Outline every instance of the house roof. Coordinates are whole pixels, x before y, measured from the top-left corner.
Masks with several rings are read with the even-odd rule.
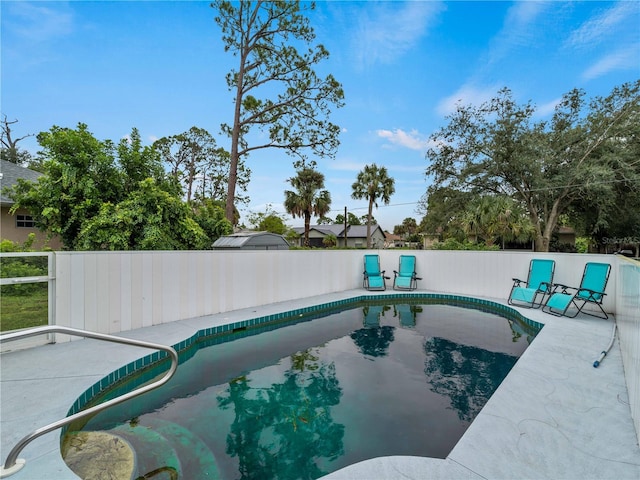
[[[43,174],[8,161],[0,160],[0,204],[3,206],[9,206],[15,203],[12,199],[5,194],[5,188],[10,188],[17,184],[17,179],[22,179],[35,182]]]
[[[218,238],[213,245],[213,249],[288,249],[289,245],[285,238],[281,235],[268,232],[239,232],[234,234]]]
[[[397,235],[386,231],[384,232],[386,240],[391,241],[401,241],[404,239],[399,235]]]
[[[322,225],[310,225],[310,231],[314,230],[326,235],[332,234],[339,238],[344,238],[344,224],[324,224]],[[367,234],[367,225],[347,225],[347,238],[366,238]],[[375,224],[370,226],[372,234],[378,228],[384,236],[384,233],[379,225]],[[301,235],[304,233],[304,227],[294,227],[293,230],[297,233]]]

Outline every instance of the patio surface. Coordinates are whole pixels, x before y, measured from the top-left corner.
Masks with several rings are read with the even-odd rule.
[[[640,479],[640,450],[630,412],[618,339],[598,369],[592,365],[610,341],[613,322],[582,315],[575,319],[557,318],[535,310],[520,309],[526,316],[545,325],[446,459],[414,457],[385,457],[364,461],[328,475],[324,479],[515,479]],[[14,445],[27,434],[49,423],[65,417],[71,405],[87,388],[111,372],[137,358],[149,354],[150,350],[87,339],[3,353],[0,357],[0,454],[2,463]],[[365,295],[364,289],[343,292],[185,320],[123,333],[125,337],[171,345],[189,337],[200,329],[309,306]],[[60,430],[43,435],[27,446],[18,457],[26,459],[26,466],[9,478],[17,480],[78,479],[60,457]],[[500,299],[488,299],[500,303],[506,303]]]

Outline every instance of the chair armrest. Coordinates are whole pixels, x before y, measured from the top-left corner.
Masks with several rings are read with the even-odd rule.
[[[571,287],[567,285],[557,283],[553,283],[555,284],[552,284],[552,289],[551,293],[558,293],[558,292],[559,288],[561,290],[559,293],[568,294],[569,294],[568,290],[578,290],[574,287]]]
[[[588,288],[582,287],[583,288],[575,289],[579,292],[584,291],[588,292],[591,297],[592,297],[596,294],[598,294],[604,296],[606,295],[606,293],[598,291],[593,290]]]

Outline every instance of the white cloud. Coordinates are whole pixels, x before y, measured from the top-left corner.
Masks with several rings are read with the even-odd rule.
[[[442,2],[423,2],[411,1],[401,4],[397,2],[369,3],[354,17],[355,21],[353,27],[355,34],[352,51],[356,52],[357,57],[355,64],[360,68],[380,63],[389,63],[414,47],[420,38],[424,36],[431,22],[444,8]]]
[[[488,86],[480,88],[470,85],[465,85],[453,94],[445,98],[438,103],[437,112],[442,115],[448,115],[454,112],[458,104],[466,105],[470,104],[479,105],[489,100],[495,96],[500,88],[496,86]]]
[[[535,114],[538,117],[546,117],[554,113],[556,107],[562,100],[561,96],[560,97],[541,105],[537,106]]]
[[[384,139],[395,145],[397,145],[414,150],[423,151],[429,146],[429,141],[425,138],[416,130],[411,130],[410,132],[406,132],[400,129],[393,130],[395,131],[387,130],[377,130],[376,133],[379,137]]]
[[[525,1],[515,2],[509,9],[505,17],[502,30],[493,38],[487,57],[489,65],[497,62],[506,57],[513,48],[531,45],[537,38],[540,33],[536,21],[539,17],[540,19],[550,5],[548,2]]]
[[[55,4],[56,8],[50,6],[44,2],[33,3],[27,2],[9,2],[7,5],[8,11],[2,13],[11,16],[12,21],[7,23],[7,28],[27,42],[32,43],[41,43],[49,41],[51,38],[63,36],[72,33],[73,27],[73,14],[66,4]]]
[[[590,80],[597,78],[615,70],[638,69],[638,60],[640,57],[640,44],[636,44],[616,51],[605,56],[600,59],[583,73],[582,76],[585,80]]]
[[[637,3],[632,1],[620,1],[615,3],[613,7],[588,20],[570,35],[566,42],[566,46],[579,48],[586,47],[592,47],[600,42],[607,37],[616,34],[617,26],[628,21],[637,21],[638,9]]]
[[[356,162],[347,160],[347,161],[336,160],[335,162],[331,162],[327,164],[329,169],[333,170],[350,171],[360,172],[366,165],[366,163],[360,162]]]

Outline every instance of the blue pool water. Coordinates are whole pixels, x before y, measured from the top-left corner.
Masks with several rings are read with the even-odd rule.
[[[63,441],[67,449],[78,432],[105,432],[124,441],[137,452],[133,478],[313,479],[362,460],[388,455],[409,455],[445,458],[538,331],[525,324],[485,311],[451,305],[407,303],[371,303],[309,320],[301,318],[294,324],[255,335],[249,330],[203,340],[180,356],[185,359],[174,378],[165,386],[93,417],[85,425],[69,428]],[[152,370],[145,374],[150,378],[159,373]],[[116,391],[133,388],[123,384]],[[76,471],[85,467],[73,464]]]

